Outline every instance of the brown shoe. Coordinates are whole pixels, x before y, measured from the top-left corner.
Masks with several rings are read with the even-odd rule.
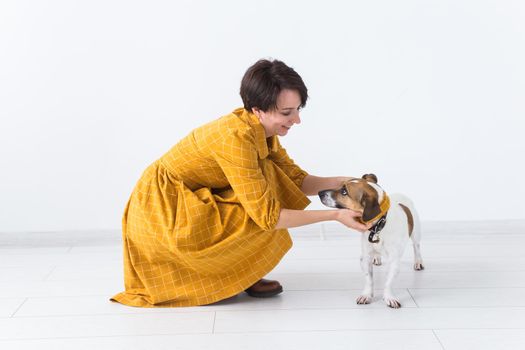
[[[244,291],[250,296],[259,298],[263,298],[275,296],[283,291],[282,287],[278,281],[271,280],[261,279],[253,285]]]

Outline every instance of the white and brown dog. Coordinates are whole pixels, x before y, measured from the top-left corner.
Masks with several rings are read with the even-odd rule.
[[[345,182],[340,189],[320,191],[319,196],[323,204],[330,207],[351,209],[362,213],[361,222],[372,225],[367,234],[362,234],[362,244],[361,267],[366,279],[365,287],[362,293],[357,299],[357,304],[369,304],[373,296],[373,265],[381,265],[381,257],[385,257],[390,265],[384,289],[383,299],[389,307],[398,308],[402,306],[392,291],[392,283],[399,270],[400,261],[409,238],[412,239],[414,251],[414,270],[424,270],[420,249],[421,229],[418,215],[411,200],[402,194],[393,194],[389,196],[377,183],[377,177],[373,174],[365,174],[361,179],[353,178]]]

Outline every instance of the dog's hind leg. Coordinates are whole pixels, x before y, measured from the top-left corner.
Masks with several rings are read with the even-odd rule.
[[[420,244],[418,243],[413,243],[414,255],[414,270],[419,271],[424,269],[423,261],[421,256],[420,249]]]
[[[420,244],[421,236],[421,226],[419,218],[417,212],[413,211],[414,221],[414,225],[412,234],[411,239],[413,244],[414,256],[414,269],[417,271],[423,270],[424,268],[423,262],[421,254]]]

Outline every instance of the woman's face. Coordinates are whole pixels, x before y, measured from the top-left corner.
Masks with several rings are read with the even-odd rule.
[[[277,100],[277,108],[273,110],[269,110],[265,112],[257,108],[253,108],[252,111],[259,119],[265,130],[266,136],[267,138],[275,135],[285,136],[293,125],[301,122],[299,114],[301,102],[300,94],[295,90],[284,89],[279,93]]]

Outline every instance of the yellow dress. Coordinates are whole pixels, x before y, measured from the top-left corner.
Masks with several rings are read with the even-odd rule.
[[[310,202],[300,188],[306,173],[291,160],[275,136],[266,139],[264,129],[256,116],[241,107],[227,115],[196,129],[146,169],[137,184],[127,204],[122,221],[123,233],[124,273],[125,291],[114,296],[111,300],[132,306],[145,307],[172,307],[210,304],[237,294],[251,286],[273,269],[293,245],[287,229],[275,229],[281,208],[303,210]]]

